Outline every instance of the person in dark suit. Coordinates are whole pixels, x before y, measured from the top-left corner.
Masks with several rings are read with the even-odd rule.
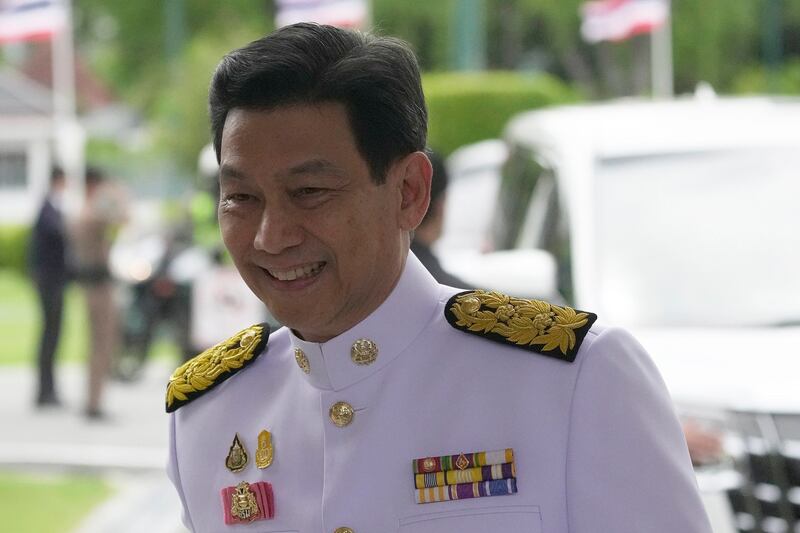
[[[42,313],[42,330],[38,353],[38,390],[35,401],[37,407],[58,406],[60,402],[55,389],[53,372],[55,355],[61,331],[65,287],[69,277],[66,258],[67,254],[67,243],[65,226],[61,209],[63,192],[65,187],[65,176],[61,168],[56,167],[52,170],[49,190],[39,211],[32,231],[29,260],[30,273],[38,291]]]
[[[443,159],[435,152],[429,152],[429,156],[433,169],[433,173],[431,181],[431,196],[429,208],[422,222],[416,229],[410,248],[413,253],[440,284],[461,288],[466,288],[471,285],[464,281],[444,270],[439,261],[432,251],[433,244],[439,239],[443,231],[445,202],[445,194],[448,182],[448,175]]]

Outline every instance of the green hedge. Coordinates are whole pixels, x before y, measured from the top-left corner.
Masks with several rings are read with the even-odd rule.
[[[26,259],[30,233],[30,228],[26,226],[0,226],[0,270],[5,269],[10,269],[20,273],[26,272]]]
[[[733,84],[733,92],[739,94],[765,94],[800,95],[800,60],[796,59],[790,60],[774,71],[763,65],[759,65],[741,69]]]
[[[581,99],[578,91],[552,76],[545,74],[525,74],[509,72],[485,72],[481,73],[430,73],[422,78],[429,111],[429,146],[446,155],[462,145],[500,136],[507,121],[514,115],[525,110],[563,103],[575,102]]]

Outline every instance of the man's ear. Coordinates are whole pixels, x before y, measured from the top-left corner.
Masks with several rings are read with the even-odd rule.
[[[396,162],[394,169],[398,176],[398,184],[401,200],[398,223],[403,230],[410,231],[415,229],[423,219],[428,209],[430,201],[430,192],[432,172],[432,166],[426,155],[419,150],[408,155]]]

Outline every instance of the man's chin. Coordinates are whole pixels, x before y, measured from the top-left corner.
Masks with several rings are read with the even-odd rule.
[[[291,302],[293,305],[287,305],[282,302],[277,302],[274,298],[264,302],[270,313],[280,324],[289,328],[296,332],[313,332],[321,329],[317,320],[313,320],[309,315],[315,308],[312,304],[304,305],[303,302],[297,301]]]
[[[336,336],[336,334],[324,331],[316,325],[311,325],[306,322],[304,323],[295,323],[294,327],[282,322],[281,323],[285,325],[300,339],[309,342],[316,342],[320,343],[325,342]]]

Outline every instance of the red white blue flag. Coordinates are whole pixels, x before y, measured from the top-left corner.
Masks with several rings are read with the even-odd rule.
[[[670,17],[670,7],[669,0],[592,0],[584,3],[581,10],[582,17],[581,34],[586,41],[592,43],[603,41],[621,41],[638,34],[649,33],[663,25]]]
[[[367,0],[276,0],[276,26],[280,27],[300,22],[311,22],[349,28],[362,28],[367,24],[368,14]]]
[[[20,41],[47,40],[66,26],[66,10],[63,0],[0,0],[0,43],[6,43]]]

